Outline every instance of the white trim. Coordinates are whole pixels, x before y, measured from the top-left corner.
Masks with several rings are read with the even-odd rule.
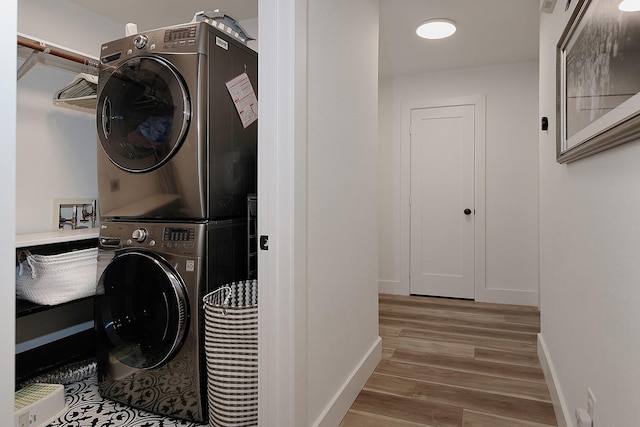
[[[532,306],[537,307],[539,303],[539,294],[537,291],[502,289],[486,288],[479,292],[476,288],[476,301],[481,302],[487,302],[505,304],[511,304]]]
[[[540,332],[538,338],[537,352],[544,375],[551,396],[558,427],[570,427],[573,425],[567,407],[555,370],[542,335]]]
[[[259,251],[259,425],[266,426],[293,427],[307,424],[307,350],[306,336],[307,324],[306,301],[307,297],[306,260],[306,199],[307,181],[306,158],[307,143],[306,132],[307,101],[306,88],[307,0],[259,0],[259,31],[260,51],[259,70],[258,177],[258,234],[269,236],[269,251]]]
[[[475,292],[476,298],[485,289],[486,275],[486,265],[485,242],[486,237],[485,222],[485,170],[486,156],[485,152],[486,140],[486,95],[481,95],[450,98],[434,99],[402,105],[401,121],[400,178],[400,204],[400,283],[395,294],[410,295],[410,209],[409,205],[410,191],[410,124],[411,110],[417,109],[464,105],[473,105],[475,122],[475,269]]]
[[[2,208],[0,219],[3,226],[0,232],[0,260],[0,278],[3,284],[0,290],[0,301],[3,301],[0,316],[0,342],[5,343],[0,351],[0,382],[3,386],[0,395],[0,411],[4,425],[12,425],[14,410],[15,372],[15,352],[14,345],[16,336],[15,331],[15,287],[16,177],[16,92],[17,53],[16,44],[18,6],[17,0],[3,1],[3,13],[0,19],[0,51],[7,65],[0,70],[0,84],[2,96],[0,107],[3,119],[0,123],[0,132],[4,140],[0,146],[0,177],[3,183],[3,189],[0,201]]]
[[[335,395],[322,413],[313,424],[314,427],[329,427],[339,425],[341,421],[374,371],[382,356],[382,339],[378,336],[374,343],[343,384],[339,391]]]

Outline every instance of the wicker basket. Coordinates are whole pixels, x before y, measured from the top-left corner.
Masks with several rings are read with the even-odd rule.
[[[257,280],[229,284],[203,297],[205,316],[205,347],[207,367],[207,389],[209,422],[212,427],[245,427],[258,425],[258,329]]]
[[[93,295],[96,291],[97,256],[98,248],[90,248],[54,255],[46,255],[28,254],[25,260],[20,263],[17,269],[16,286],[16,297],[43,305],[54,305]]]

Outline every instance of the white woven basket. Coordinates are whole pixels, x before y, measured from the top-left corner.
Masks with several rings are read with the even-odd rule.
[[[16,297],[43,305],[54,305],[93,295],[96,291],[96,280],[98,248],[90,248],[54,255],[45,255],[29,254],[25,260],[21,262],[17,269],[16,286]]]
[[[205,316],[205,347],[207,367],[207,388],[209,425],[216,427],[245,427],[258,425],[258,329],[257,280],[229,284],[203,297]]]

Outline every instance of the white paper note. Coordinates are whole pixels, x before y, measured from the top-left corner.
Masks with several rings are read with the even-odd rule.
[[[258,119],[258,105],[255,93],[247,74],[244,73],[226,83],[229,92],[235,105],[244,128],[246,128]]]

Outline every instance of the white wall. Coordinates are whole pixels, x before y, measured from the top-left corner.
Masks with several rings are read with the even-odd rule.
[[[55,198],[97,198],[95,113],[81,112],[56,106],[52,102],[53,95],[75,77],[75,73],[37,64],[18,81],[17,91],[16,204],[16,233],[21,234],[46,231],[51,231],[53,222],[53,204]],[[89,12],[66,0],[51,2],[32,0],[20,0],[18,14],[18,31],[98,58],[100,46],[103,42],[120,37],[125,33],[122,25]]]
[[[0,67],[0,91],[3,95],[0,100],[0,112],[3,118],[0,122],[0,134],[4,136],[0,148],[0,178],[3,188],[0,194],[0,221],[3,225],[0,229],[0,281],[4,284],[0,288],[0,340],[4,345],[0,346],[0,415],[0,425],[14,425],[14,353],[13,346],[15,330],[15,292],[13,284],[15,279],[15,215],[14,211],[15,201],[15,150],[16,146],[15,131],[15,102],[16,82],[15,78],[17,69],[12,66]],[[3,1],[3,12],[0,16],[0,53],[8,64],[15,64],[16,54],[15,36],[16,30],[17,0]]]
[[[405,129],[400,128],[403,105],[416,105],[425,100],[486,95],[486,289],[476,289],[476,299],[499,302],[534,305],[538,304],[538,162],[537,133],[539,119],[537,113],[538,63],[532,62],[404,76],[380,79],[380,121],[379,186],[380,290],[385,292],[409,294],[408,284],[402,283],[400,255],[401,190],[400,181],[400,142]]]
[[[555,162],[556,106],[555,83],[555,48],[571,12],[557,5],[552,15],[541,14],[540,59],[540,116],[548,116],[550,120],[549,132],[540,134],[540,279],[542,330],[541,339],[547,349],[545,357],[556,372],[555,385],[565,406],[566,420],[575,425],[574,411],[578,407],[586,408],[588,387],[592,389],[597,401],[596,427],[622,427],[638,425],[637,407],[640,402],[640,286],[640,196],[640,142],[635,141],[567,165]]]
[[[377,160],[377,106],[378,6],[375,0],[358,0],[346,2],[339,0],[311,0],[308,4],[308,217],[307,222],[308,262],[308,424],[337,425],[360,388],[346,392],[351,399],[339,396],[359,370],[366,371],[362,382],[366,380],[380,357],[377,318],[377,273],[378,269],[376,164]],[[361,365],[367,357],[375,363],[368,368],[362,369]],[[333,400],[343,409],[332,410]]]

